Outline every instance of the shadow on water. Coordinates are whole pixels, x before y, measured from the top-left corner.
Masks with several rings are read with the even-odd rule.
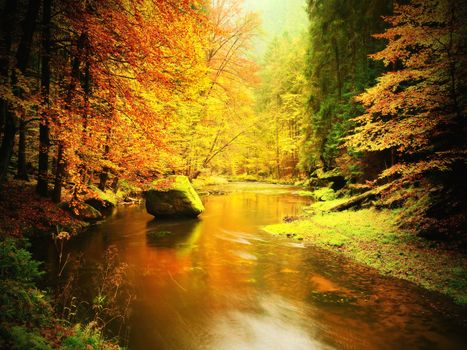
[[[309,200],[292,193],[298,189],[292,187],[255,184],[227,184],[224,189],[225,195],[213,195],[203,198],[206,210],[198,220],[160,221],[147,214],[144,207],[119,208],[112,217],[69,243],[72,252],[82,252],[90,265],[101,262],[104,251],[110,246],[118,248],[120,260],[128,264],[127,282],[135,293],[129,325],[129,349],[175,349],[221,349],[357,349],[463,349],[467,333],[465,313],[441,296],[423,290],[407,282],[381,276],[372,270],[352,263],[342,257],[312,247],[305,242],[298,242],[272,236],[261,230],[261,226],[281,221],[283,217],[298,215]],[[53,250],[49,248],[47,261],[53,265]]]
[[[175,248],[185,250],[187,250],[194,247],[202,232],[202,221],[198,219],[172,220],[165,219],[161,220],[154,219],[154,220],[147,222],[146,237],[148,246]]]

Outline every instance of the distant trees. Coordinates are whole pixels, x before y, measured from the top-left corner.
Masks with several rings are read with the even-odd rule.
[[[294,36],[284,33],[283,35],[275,38],[270,44],[264,57],[260,73],[261,83],[257,91],[257,111],[258,117],[255,126],[247,136],[250,144],[255,146],[244,151],[245,157],[245,166],[244,171],[252,173],[259,173],[277,178],[298,176],[299,150],[304,137],[304,125],[306,113],[306,103],[308,96],[307,82],[305,77],[307,38],[305,33]]]
[[[354,97],[368,87],[374,84],[376,78],[383,70],[383,66],[369,59],[368,55],[383,47],[383,43],[370,35],[383,31],[384,23],[381,16],[391,13],[392,1],[374,0],[347,1],[341,0],[309,0],[308,5],[308,12],[310,20],[309,47],[307,62],[307,73],[310,89],[308,106],[309,110],[309,117],[307,130],[308,136],[302,152],[302,165],[304,170],[311,172],[318,168],[330,169],[339,165],[344,172],[357,174],[355,154],[349,154],[338,147],[342,144],[342,139],[352,127],[351,119],[362,112],[361,107],[354,101]]]
[[[243,11],[241,6],[242,0],[214,0],[207,5],[208,13],[207,35],[203,44],[203,52],[205,60],[205,77],[196,88],[193,97],[196,101],[196,105],[190,104],[181,109],[173,138],[178,141],[174,143],[179,155],[179,170],[193,178],[209,168],[214,168],[221,172],[231,167],[231,158],[223,159],[223,154],[231,148],[250,128],[253,117],[253,101],[252,88],[255,84],[257,67],[249,52],[252,47],[254,38],[258,35],[260,22],[256,14]]]

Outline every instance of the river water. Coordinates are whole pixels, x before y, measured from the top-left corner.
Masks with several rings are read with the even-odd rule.
[[[298,189],[288,186],[239,183],[224,186],[225,194],[203,197],[206,209],[198,220],[178,221],[158,221],[146,213],[144,207],[119,208],[113,216],[68,244],[73,253],[83,253],[86,266],[92,266],[101,261],[107,248],[114,245],[118,250],[120,260],[128,264],[127,282],[134,297],[130,307],[127,346],[130,350],[162,349],[218,349],[222,350],[265,349],[465,349],[467,328],[465,320],[458,308],[439,295],[425,291],[407,282],[382,276],[370,269],[356,265],[341,257],[315,248],[306,243],[273,236],[261,230],[262,225],[280,222],[284,216],[298,215],[308,200],[294,193]],[[146,233],[170,230],[172,235],[156,240],[147,239]],[[49,249],[48,267],[56,263],[53,249]]]

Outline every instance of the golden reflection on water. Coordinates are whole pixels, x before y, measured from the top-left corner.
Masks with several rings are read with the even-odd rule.
[[[156,221],[141,208],[123,209],[76,244],[76,249],[84,251],[89,261],[98,261],[108,245],[117,245],[121,259],[130,265],[129,281],[136,295],[130,325],[130,349],[322,349],[336,348],[349,349],[392,349],[403,345],[408,349],[439,347],[445,349],[456,349],[463,342],[462,328],[442,318],[440,313],[431,306],[430,296],[407,283],[384,278],[366,269],[359,268],[343,259],[309,247],[303,244],[271,236],[261,230],[262,225],[278,222],[285,216],[298,215],[307,200],[292,194],[293,189],[281,186],[243,184],[230,186],[236,191],[221,196],[204,197],[206,210],[198,220],[176,221]],[[147,238],[146,232],[169,231],[172,235],[155,241]]]

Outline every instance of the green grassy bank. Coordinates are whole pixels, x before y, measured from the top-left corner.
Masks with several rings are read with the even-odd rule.
[[[430,290],[440,292],[449,296],[458,304],[467,305],[467,262],[463,254],[443,247],[439,244],[421,238],[408,231],[401,230],[397,225],[399,212],[395,210],[378,210],[374,208],[336,212],[328,212],[327,209],[343,201],[339,200],[316,202],[306,209],[307,214],[295,221],[266,226],[264,229],[268,232],[308,242],[321,248],[339,253],[357,262],[374,268],[383,274],[392,276],[410,281]]]

